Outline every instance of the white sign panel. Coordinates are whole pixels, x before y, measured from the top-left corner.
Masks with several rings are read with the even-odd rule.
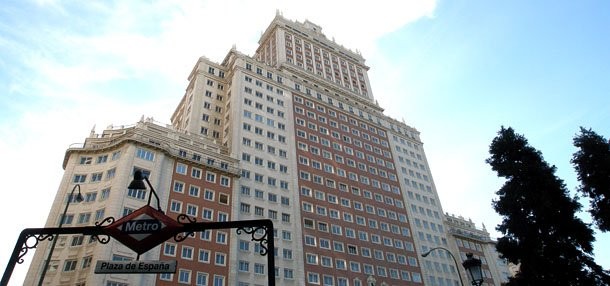
[[[140,241],[148,237],[153,234],[158,232],[165,228],[165,224],[158,220],[145,213],[136,217],[131,220],[126,222],[118,228],[124,233],[127,234],[136,240]]]
[[[99,274],[122,273],[175,273],[177,264],[176,260],[162,261],[105,261],[101,260],[97,261],[94,273]]]

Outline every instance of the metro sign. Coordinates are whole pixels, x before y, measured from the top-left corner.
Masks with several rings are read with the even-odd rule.
[[[123,244],[139,254],[141,254],[153,248],[173,236],[183,225],[161,212],[147,205],[105,227],[104,230],[106,233],[119,241]]]

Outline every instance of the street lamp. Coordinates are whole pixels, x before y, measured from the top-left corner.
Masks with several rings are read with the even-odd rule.
[[[375,286],[376,280],[372,275],[369,275],[367,279],[367,286]]]
[[[462,264],[466,270],[471,280],[472,285],[477,286],[478,286],[482,285],[483,281],[482,270],[481,265],[482,263],[480,259],[474,258],[472,253],[468,253],[466,254],[467,258]]]
[[[84,200],[80,189],[80,185],[76,184],[71,191],[63,213],[60,219],[59,228],[61,228],[66,218],[67,211],[70,204],[72,200],[76,200],[76,202],[81,202]],[[53,238],[48,255],[43,268],[39,281],[38,286],[42,285],[53,253],[59,235],[55,235]],[[78,195],[74,199],[74,193],[78,189]]]
[[[162,212],[162,211],[159,198],[149,180],[148,181],[148,177],[144,176],[141,170],[136,170],[134,173],[134,177],[131,183],[129,184],[128,189],[139,190],[146,190],[146,188],[145,181],[151,190],[151,194],[148,199],[148,205],[150,205],[152,196],[153,194],[155,197],[157,202],[157,206],[158,210]]]
[[[427,257],[432,251],[440,249],[445,250],[452,258],[455,264],[458,275],[460,281],[460,285],[464,286],[459,268],[457,261],[454,255],[447,249],[443,247],[435,247],[426,252],[421,255],[423,257]]]

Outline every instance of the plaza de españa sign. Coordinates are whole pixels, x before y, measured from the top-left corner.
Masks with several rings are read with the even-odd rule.
[[[146,252],[173,236],[182,225],[162,212],[147,205],[105,227],[105,232],[126,246],[139,254]]]
[[[176,273],[177,260],[169,260],[167,261],[98,261],[95,269],[94,273],[99,274],[108,274],[115,273],[119,274],[138,273]]]

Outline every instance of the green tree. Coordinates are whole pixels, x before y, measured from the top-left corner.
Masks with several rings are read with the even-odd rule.
[[[520,264],[520,272],[510,280],[508,285],[606,285],[610,283],[610,277],[594,261],[592,256],[594,236],[590,227],[574,215],[581,208],[579,203],[571,197],[563,181],[555,176],[555,168],[544,161],[542,154],[530,145],[525,137],[515,133],[513,129],[502,127],[490,147],[490,157],[486,161],[499,176],[507,180],[497,192],[498,199],[493,201],[493,207],[503,218],[501,223],[497,228],[504,236],[498,239],[497,249],[503,257],[516,264]]]
[[[605,232],[610,230],[610,143],[603,137],[597,134],[590,129],[588,130],[581,127],[580,132],[574,139],[574,144],[579,150],[573,154],[572,163],[577,173],[581,185],[578,190],[590,199],[590,212],[595,223],[600,230]]]

